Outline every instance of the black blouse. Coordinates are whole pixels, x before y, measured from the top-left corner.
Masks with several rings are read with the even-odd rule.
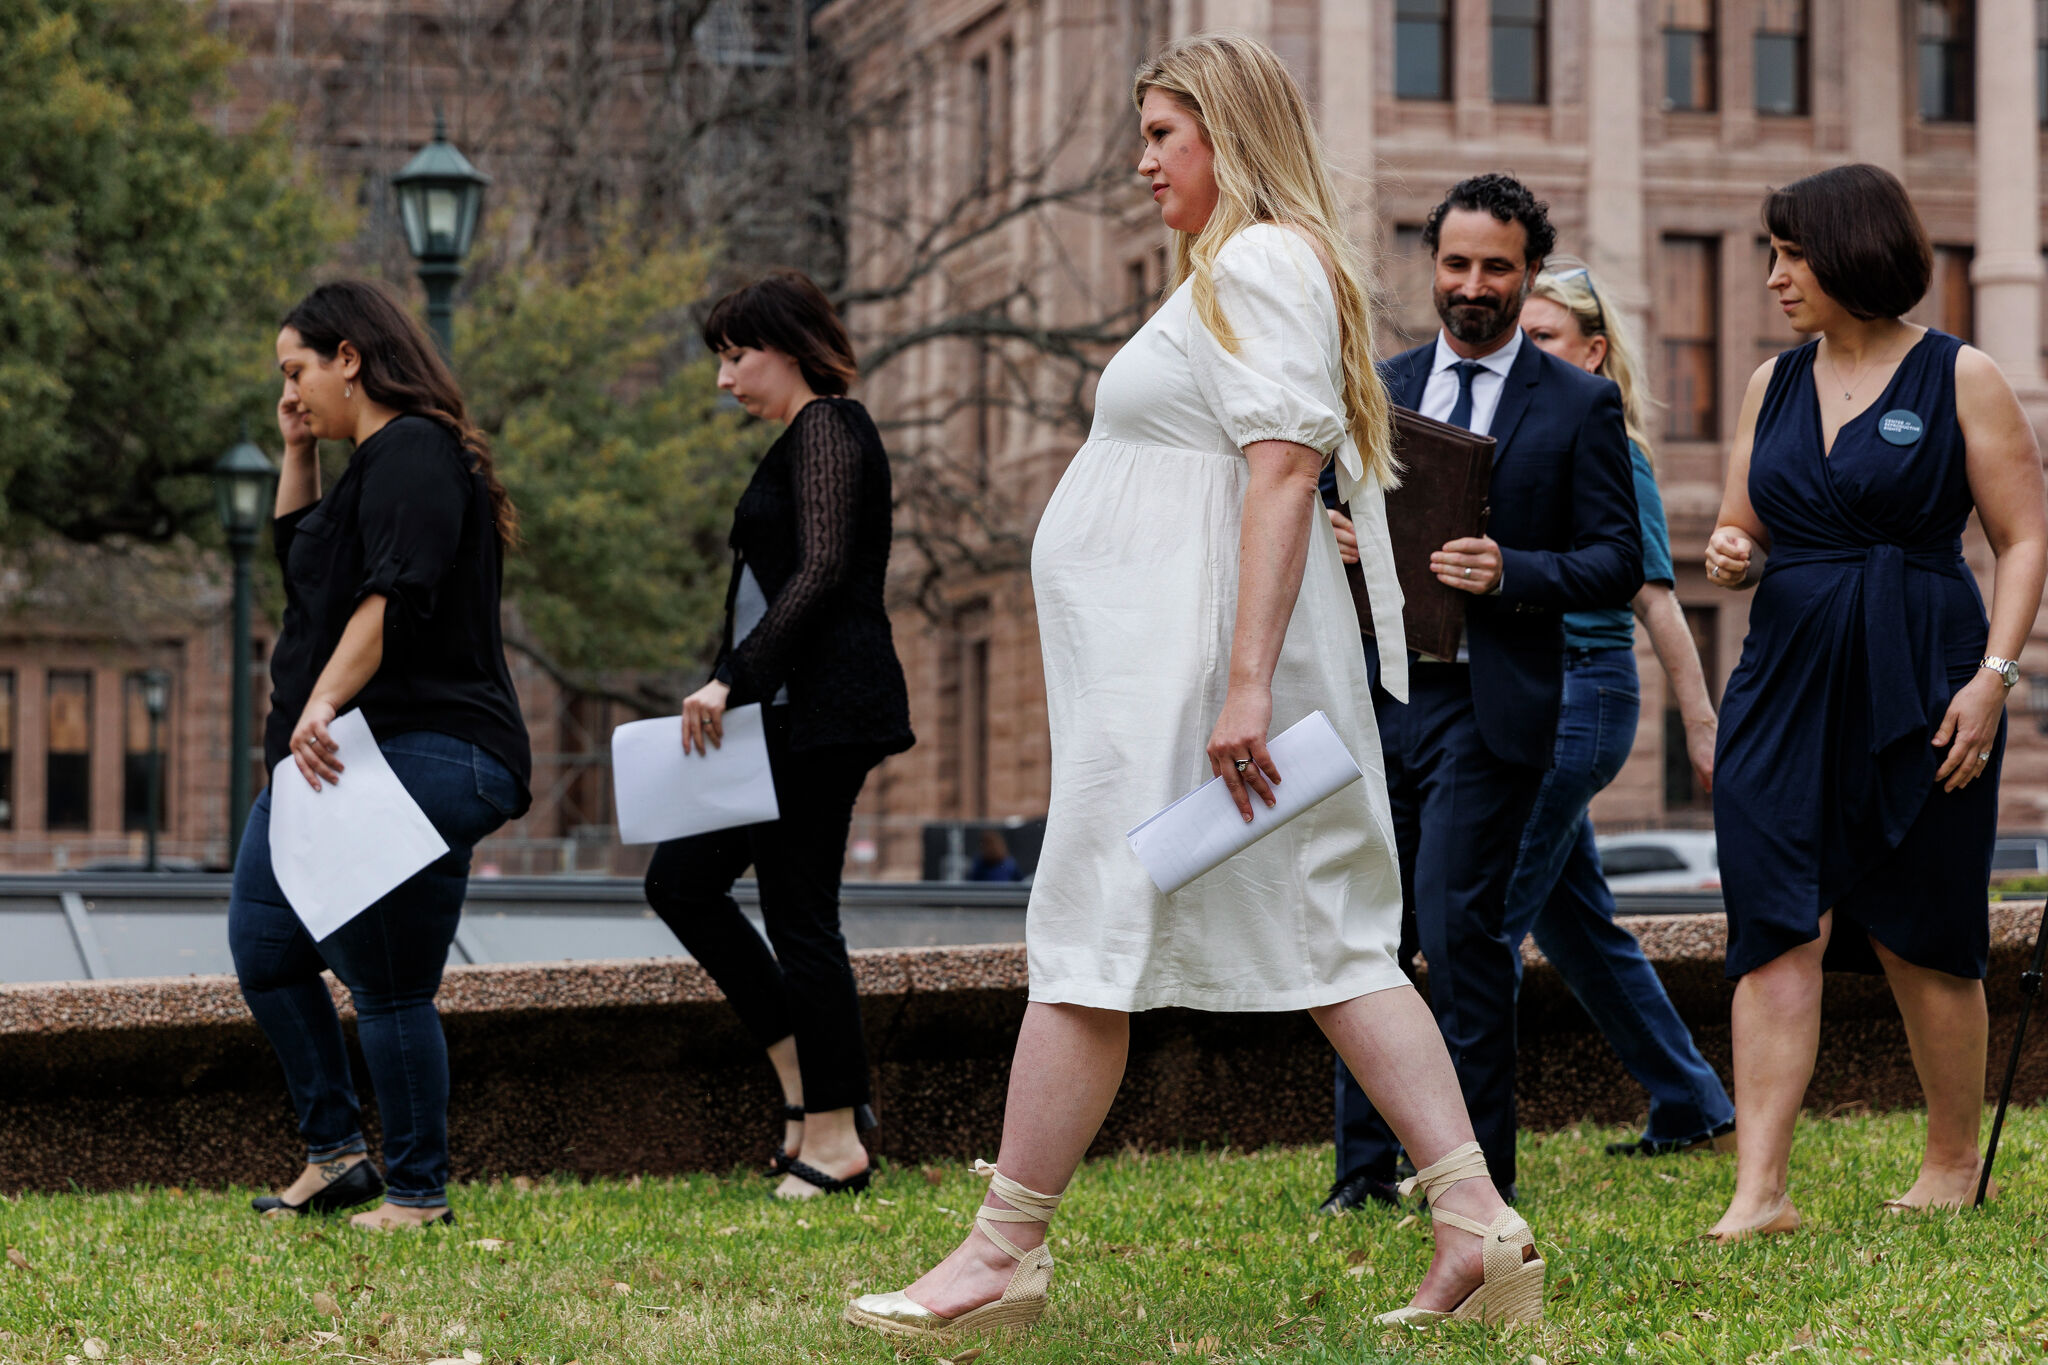
[[[359,603],[373,593],[386,597],[382,659],[379,669],[353,700],[380,739],[412,731],[434,731],[475,743],[502,762],[519,784],[521,815],[530,803],[531,756],[528,736],[506,663],[500,630],[502,550],[487,485],[448,428],[422,416],[399,416],[359,445],[341,477],[321,500],[273,521],[274,545],[283,570],[286,604],[271,663],[273,690],[265,738],[266,764],[271,770],[288,755],[290,735]]]
[[[868,747],[885,756],[913,745],[904,677],[894,646],[883,594],[892,535],[892,494],[888,460],[878,432],[864,407],[853,399],[820,398],[805,406],[763,457],[737,507],[730,542],[736,558],[726,599],[725,636],[713,675],[731,687],[730,705],[766,702],[788,687],[791,750],[846,744]],[[768,602],[766,615],[742,641],[732,641],[733,609],[742,565],[750,567]]]

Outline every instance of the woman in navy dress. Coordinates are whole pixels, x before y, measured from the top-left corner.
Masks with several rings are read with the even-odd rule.
[[[2041,598],[2048,543],[2038,448],[2016,398],[1991,360],[1954,337],[1902,321],[1930,281],[1932,247],[1900,182],[1876,166],[1834,168],[1771,193],[1763,210],[1774,256],[1768,283],[1795,329],[1821,336],[1764,364],[1749,382],[1720,513],[1705,556],[1708,580],[1730,590],[1757,585],[1742,657],[1724,696],[1714,798],[1728,925],[1739,1151],[1736,1195],[1712,1231],[1723,1243],[1800,1226],[1788,1192],[1792,1131],[1817,1055],[1823,968],[1884,973],[1899,1005],[1928,1108],[1928,1141],[1917,1180],[1886,1208],[1958,1207],[1974,1194],[1986,1056],[1987,895],[2006,695]],[[1997,558],[1990,619],[1961,552],[1960,535],[1973,509]]]

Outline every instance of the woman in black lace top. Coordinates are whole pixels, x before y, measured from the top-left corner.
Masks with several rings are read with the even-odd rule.
[[[710,312],[702,336],[720,360],[718,383],[754,416],[788,425],[763,458],[735,511],[724,637],[712,678],[683,704],[682,743],[697,750],[720,743],[725,708],[762,702],[780,818],[773,822],[670,841],[657,847],[645,881],[650,904],[719,984],[778,1072],[785,1099],[783,1141],[770,1166],[786,1199],[865,1188],[870,1164],[858,1133],[871,1125],[869,1069],[855,984],[838,918],[838,892],[853,807],[868,771],[885,757],[911,747],[907,694],[883,601],[893,505],[887,455],[863,406],[843,395],[856,374],[851,344],[822,292],[802,274],[778,271],[724,298]],[[729,895],[733,882],[751,864],[772,954]]]

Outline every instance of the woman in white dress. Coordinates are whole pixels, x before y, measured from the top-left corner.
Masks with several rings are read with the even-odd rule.
[[[1368,300],[1302,95],[1275,54],[1250,38],[1203,34],[1175,43],[1139,71],[1134,88],[1144,147],[1139,165],[1172,233],[1176,289],[1102,373],[1091,436],[1069,467],[1040,521],[1031,564],[1049,701],[1053,767],[1047,831],[1027,918],[1031,994],[1012,1069],[1003,1137],[989,1195],[966,1242],[904,1292],[864,1296],[846,1308],[847,1321],[895,1335],[944,1340],[1037,1320],[1052,1276],[1046,1223],[1115,1098],[1128,1054],[1129,1012],[1174,1005],[1221,1011],[1309,1010],[1405,1143],[1437,1221],[1435,1259],[1410,1305],[1380,1320],[1419,1323],[1447,1315],[1513,1322],[1541,1317],[1543,1270],[1526,1223],[1504,1205],[1486,1173],[1442,1038],[1428,1009],[1394,962],[1402,894],[1367,675],[1336,543],[1316,493],[1319,470],[1331,457],[1359,527],[1387,690],[1405,696],[1406,663],[1383,499],[1393,477],[1386,396],[1373,369]],[[1284,777],[1266,750],[1267,735],[1323,709],[1366,776],[1169,897],[1154,887],[1123,833],[1214,774],[1224,778],[1246,819]]]

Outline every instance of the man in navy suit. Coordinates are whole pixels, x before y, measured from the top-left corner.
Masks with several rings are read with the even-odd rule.
[[[1467,594],[1465,636],[1454,660],[1415,659],[1406,706],[1374,687],[1410,931],[1428,963],[1428,991],[1493,1178],[1506,1199],[1515,1198],[1515,951],[1504,928],[1506,894],[1521,835],[1553,752],[1563,687],[1563,612],[1627,604],[1643,583],[1639,523],[1620,394],[1614,383],[1564,363],[1525,341],[1518,324],[1522,301],[1556,238],[1544,205],[1512,177],[1490,173],[1459,182],[1427,219],[1422,238],[1434,260],[1433,299],[1443,327],[1435,341],[1386,361],[1382,372],[1395,403],[1496,439],[1487,534],[1448,542],[1431,559],[1440,582]],[[1334,1212],[1372,1198],[1393,1203],[1397,1143],[1341,1060],[1337,1064],[1337,1181],[1323,1208]],[[1349,523],[1333,508],[1341,544],[1349,540]],[[1411,467],[1404,477],[1426,481],[1431,471]]]

